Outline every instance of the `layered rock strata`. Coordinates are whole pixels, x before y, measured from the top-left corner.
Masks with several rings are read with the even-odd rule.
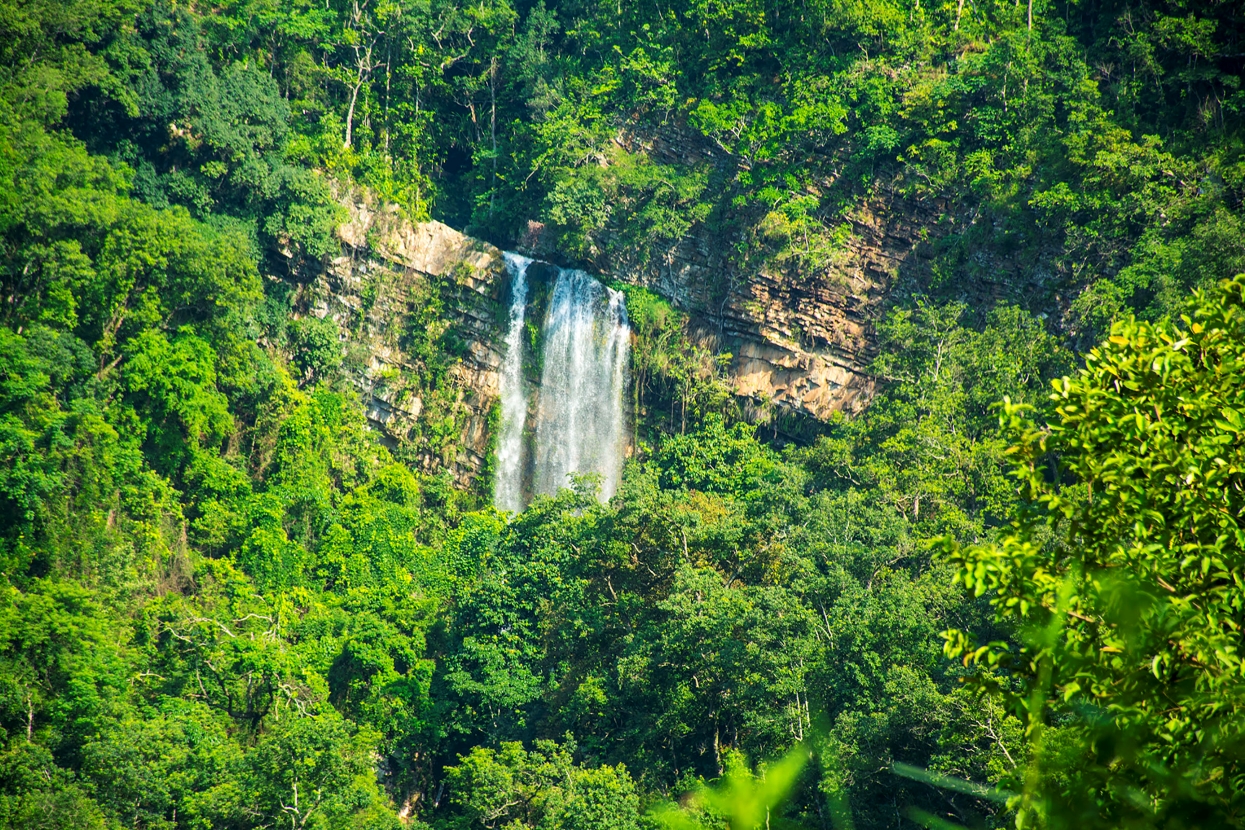
[[[489,414],[498,395],[502,348],[498,310],[508,283],[501,251],[438,222],[411,223],[393,206],[378,205],[368,194],[354,193],[343,199],[350,215],[337,231],[343,252],[303,290],[298,304],[317,317],[335,319],[346,341],[346,370],[360,390],[369,421],[390,447],[406,446],[425,471],[448,469],[460,485],[470,485],[487,466],[490,446]],[[431,419],[424,375],[427,369],[411,352],[411,343],[419,338],[410,327],[425,324],[416,312],[420,305],[436,302],[446,337],[460,347],[436,402],[444,410],[434,414],[438,422],[453,424],[453,433],[444,441],[418,440]]]
[[[395,209],[356,191],[343,199],[350,216],[338,229],[343,253],[301,292],[300,305],[313,315],[336,319],[347,341],[347,369],[362,393],[369,420],[391,446],[414,447],[417,464],[428,470],[449,469],[461,485],[474,482],[490,463],[490,413],[498,398],[508,277],[500,250],[437,222],[410,223]],[[853,414],[867,404],[876,386],[867,368],[875,353],[873,329],[888,293],[903,269],[919,268],[921,238],[938,221],[919,206],[879,203],[857,209],[850,217],[851,231],[832,264],[812,274],[762,266],[750,274],[740,274],[726,253],[732,241],[701,225],[666,250],[652,252],[641,263],[601,260],[593,264],[610,277],[648,288],[690,314],[693,337],[716,352],[730,352],[729,379],[739,396],[761,408],[822,421],[838,410]],[[434,413],[442,425],[452,418],[453,432],[437,447],[419,435],[430,418],[420,376],[425,368],[409,353],[414,311],[436,293],[441,319],[461,353],[448,372],[451,410]],[[714,152],[676,134],[636,148],[661,161],[695,162]],[[545,267],[537,263],[530,272],[535,284],[529,320],[543,315]],[[546,257],[540,227],[533,222],[522,248]],[[436,403],[445,409],[445,394]]]
[[[738,239],[725,238],[722,231],[700,224],[667,250],[649,252],[643,261],[612,259],[606,254],[593,263],[598,270],[660,294],[691,315],[694,335],[716,352],[731,352],[730,378],[737,393],[755,403],[820,420],[837,411],[858,412],[868,401],[877,387],[867,368],[877,351],[873,328],[888,294],[902,272],[924,269],[921,255],[925,237],[938,232],[940,205],[899,202],[882,195],[854,210],[847,218],[851,230],[830,264],[811,272],[764,263],[742,274],[729,255]],[[619,135],[618,144],[630,152],[640,152],[659,163],[675,163],[688,167],[710,165],[729,171],[741,163],[693,131],[674,124],[654,136]],[[528,229],[530,243],[540,243],[538,229]]]

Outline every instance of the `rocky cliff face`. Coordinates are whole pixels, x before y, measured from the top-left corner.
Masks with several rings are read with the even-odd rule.
[[[674,301],[692,316],[693,334],[714,351],[732,353],[729,376],[737,393],[753,402],[769,404],[790,413],[822,420],[840,409],[851,414],[865,406],[876,387],[866,368],[875,354],[873,327],[888,291],[916,245],[917,230],[906,221],[888,221],[884,212],[862,211],[853,219],[854,233],[848,244],[847,267],[794,276],[769,268],[749,275],[734,274],[714,236],[704,231],[689,236],[665,253],[665,258],[640,270],[611,268],[617,278],[643,286]]]
[[[492,415],[497,399],[508,279],[500,250],[436,222],[412,224],[393,207],[380,205],[366,194],[355,192],[343,198],[350,217],[338,230],[343,254],[303,290],[299,304],[314,316],[336,319],[347,341],[347,369],[363,395],[369,419],[390,445],[427,470],[448,469],[463,486],[477,480],[490,464]],[[604,260],[594,264],[606,275],[649,288],[690,314],[693,336],[717,352],[730,352],[729,380],[742,399],[800,417],[822,420],[837,411],[856,412],[866,404],[876,387],[866,368],[876,352],[873,329],[889,290],[905,269],[919,269],[922,231],[935,224],[936,206],[893,205],[883,200],[858,208],[850,217],[851,232],[831,265],[813,273],[793,273],[773,266],[742,274],[727,255],[733,242],[704,225],[641,263]],[[714,152],[677,132],[652,139],[638,148],[659,160],[696,161],[689,154]],[[421,359],[419,345],[433,335],[457,355],[448,367],[429,366]],[[538,226],[525,247],[541,256]]]
[[[464,486],[478,479],[489,463],[490,418],[498,393],[498,372],[502,359],[499,309],[508,282],[501,251],[437,222],[409,223],[394,206],[379,205],[368,194],[353,192],[342,198],[350,217],[338,230],[343,252],[302,291],[297,304],[318,317],[335,319],[346,341],[346,371],[360,389],[369,420],[390,446],[427,471],[446,469]],[[420,345],[434,339],[456,355],[448,366],[430,364],[421,355]]]
[[[716,352],[731,352],[730,376],[739,396],[799,416],[824,419],[835,411],[858,412],[871,398],[876,386],[867,369],[876,352],[873,330],[892,286],[906,272],[921,272],[923,238],[938,233],[938,218],[946,205],[906,203],[880,195],[849,214],[850,232],[829,264],[813,271],[763,264],[742,274],[729,255],[738,240],[702,224],[666,250],[654,252],[642,263],[605,258],[594,264],[598,270],[660,294],[691,315],[695,334]],[[618,142],[631,152],[641,152],[658,162],[731,168],[739,164],[695,132],[672,124],[657,136],[620,135]]]

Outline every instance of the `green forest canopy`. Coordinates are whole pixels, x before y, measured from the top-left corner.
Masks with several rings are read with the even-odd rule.
[[[224,2],[214,7],[138,0],[0,0],[0,736],[0,825],[17,828],[575,828],[745,824],[778,821],[814,828],[931,826],[1226,827],[1242,819],[1242,465],[1245,256],[1245,8],[1235,2],[674,2]],[[608,506],[580,487],[507,519],[370,432],[331,324],[302,317],[292,298],[337,250],[338,190],[352,186],[506,246],[539,220],[566,261],[628,268],[658,255],[695,226],[729,239],[733,273],[778,268],[796,279],[830,268],[861,205],[940,206],[924,270],[897,283],[878,329],[880,391],[863,415],[820,426],[815,440],[780,450],[740,419],[712,357],[689,343],[680,314],[636,289],[636,394],[647,400],[646,446]],[[645,139],[674,132],[711,149],[718,161],[663,161],[642,152]],[[453,345],[433,335],[416,343],[430,400],[445,383]],[[811,763],[764,766],[799,745]]]

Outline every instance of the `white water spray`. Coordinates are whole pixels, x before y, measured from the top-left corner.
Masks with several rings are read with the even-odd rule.
[[[626,377],[630,333],[623,294],[607,288],[582,271],[562,269],[555,285],[544,324],[543,363],[534,465],[534,493],[551,494],[571,484],[571,473],[595,473],[601,477],[599,498],[606,501],[615,493],[620,480],[625,437],[622,398]]]
[[[501,510],[516,512],[523,510],[523,436],[527,410],[527,397],[524,390],[522,356],[527,294],[526,272],[532,260],[506,251],[504,255],[506,267],[511,279],[511,298],[507,332],[505,337],[506,351],[500,370],[500,395],[501,423],[497,446],[497,461],[494,485],[494,503]]]
[[[571,484],[571,474],[586,473],[600,476],[599,498],[606,501],[618,490],[625,447],[623,392],[627,381],[630,335],[624,295],[605,287],[583,271],[560,269],[550,297],[543,328],[542,372],[533,430],[535,440],[529,458],[525,458],[525,420],[529,408],[523,382],[522,341],[528,291],[527,273],[531,260],[508,252],[505,257],[511,280],[511,302],[505,354],[500,371],[501,427],[498,439],[494,502],[499,509],[517,512],[524,507],[525,493],[550,495]]]

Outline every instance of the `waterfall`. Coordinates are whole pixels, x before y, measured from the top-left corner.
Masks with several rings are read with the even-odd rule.
[[[544,322],[543,360],[534,467],[534,493],[551,494],[570,484],[570,473],[595,473],[601,476],[600,497],[605,501],[615,493],[620,479],[624,444],[622,398],[626,377],[630,333],[623,294],[605,287],[581,270],[560,270]]]
[[[529,289],[527,276],[532,260],[506,252],[505,261],[511,280],[511,296],[505,353],[500,370],[501,425],[497,445],[494,502],[499,509],[515,512],[524,509],[526,494],[552,494],[571,484],[571,473],[588,473],[600,476],[600,499],[607,500],[618,490],[625,447],[623,393],[627,380],[630,334],[624,295],[606,287],[582,271],[558,268],[543,324],[542,372],[532,428],[527,430],[528,398],[523,384],[523,333]],[[535,436],[531,451],[525,454],[525,434]]]
[[[509,311],[508,326],[505,338],[506,350],[500,370],[500,398],[501,422],[496,451],[497,459],[494,486],[494,502],[498,509],[517,512],[523,509],[522,479],[523,475],[523,438],[527,409],[527,399],[524,389],[522,355],[527,296],[526,272],[532,260],[506,251],[504,255],[506,268],[510,276],[511,301]]]

